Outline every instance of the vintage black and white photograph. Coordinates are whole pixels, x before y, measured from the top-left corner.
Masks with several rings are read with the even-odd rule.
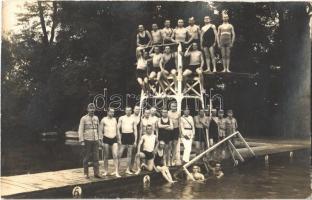
[[[0,196],[4,199],[123,199],[312,199],[311,146],[311,70],[312,2],[302,1],[95,1],[2,0],[1,63],[1,157]]]

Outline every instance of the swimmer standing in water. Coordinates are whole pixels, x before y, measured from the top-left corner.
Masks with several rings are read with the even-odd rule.
[[[203,174],[202,174],[199,166],[195,165],[194,165],[192,169],[192,173],[187,177],[188,180],[192,180],[194,181],[201,182],[205,180],[205,178]]]

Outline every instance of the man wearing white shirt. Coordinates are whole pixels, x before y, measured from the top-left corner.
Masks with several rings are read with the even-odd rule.
[[[195,134],[195,130],[193,118],[189,115],[190,113],[190,111],[187,107],[184,111],[184,115],[182,116],[180,120],[181,133],[181,140],[183,144],[184,148],[183,156],[182,159],[184,163],[189,162],[192,145],[193,137]]]

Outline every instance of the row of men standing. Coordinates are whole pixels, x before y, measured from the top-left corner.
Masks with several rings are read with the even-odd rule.
[[[134,167],[134,162],[136,159],[137,173],[140,173],[140,161],[143,157],[146,160],[153,160],[159,141],[164,145],[164,165],[167,166],[179,165],[180,155],[179,148],[181,140],[184,147],[182,162],[184,163],[189,161],[193,142],[194,141],[198,153],[204,150],[207,146],[206,130],[209,130],[210,145],[212,145],[221,139],[237,130],[237,122],[230,109],[227,113],[228,117],[224,119],[222,110],[219,110],[218,117],[215,109],[211,110],[211,116],[207,115],[204,110],[200,110],[197,116],[192,117],[188,108],[184,109],[182,116],[177,110],[177,105],[174,103],[170,104],[170,110],[164,109],[161,112],[161,117],[158,117],[156,108],[145,109],[142,117],[140,117],[140,108],[136,106],[133,112],[129,106],[125,110],[125,115],[119,117],[118,122],[114,115],[114,109],[109,108],[106,116],[100,122],[98,117],[94,115],[95,109],[95,105],[92,103],[87,106],[88,113],[81,118],[78,132],[79,136],[79,140],[85,149],[83,164],[85,177],[89,179],[88,163],[91,157],[93,161],[94,176],[100,179],[99,168],[99,144],[104,149],[104,169],[103,176],[108,175],[108,158],[109,152],[111,149],[115,167],[115,170],[112,174],[119,177],[119,160],[127,148],[127,165],[126,174],[131,174]],[[149,132],[153,133],[151,136]]]

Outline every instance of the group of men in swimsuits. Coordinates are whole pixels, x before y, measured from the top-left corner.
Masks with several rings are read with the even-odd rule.
[[[230,72],[230,52],[235,40],[234,26],[229,23],[229,18],[227,14],[223,12],[222,17],[223,22],[217,29],[215,25],[211,23],[211,20],[209,16],[204,16],[204,25],[200,28],[197,24],[196,26],[194,17],[189,18],[189,26],[184,27],[184,21],[181,19],[178,20],[176,29],[172,29],[170,20],[165,20],[163,29],[159,29],[157,24],[152,24],[152,28],[151,32],[145,29],[143,25],[138,25],[137,44],[137,48],[136,52],[137,60],[137,81],[145,91],[149,91],[148,84],[150,80],[156,79],[164,91],[166,85],[165,83],[168,75],[171,75],[176,83],[177,69],[178,53],[173,50],[172,46],[176,46],[176,44],[181,44],[184,60],[189,57],[189,61],[187,65],[183,65],[183,78],[188,78],[191,74],[195,75],[197,74],[201,77],[202,72],[217,72],[214,48],[217,44],[220,49],[222,56],[222,62],[224,68],[222,72]],[[205,62],[207,66],[207,70],[203,70]],[[213,69],[212,71],[210,66],[212,62]],[[147,51],[148,47],[151,50]],[[163,53],[161,50],[163,46]]]
[[[181,140],[184,147],[182,159],[183,163],[189,162],[193,140],[199,154],[207,147],[207,141],[211,145],[231,134],[237,130],[237,122],[233,115],[232,109],[227,111],[227,118],[223,118],[224,112],[220,109],[217,115],[216,109],[212,109],[210,117],[204,110],[200,110],[194,118],[190,115],[190,110],[185,108],[182,115],[178,112],[176,103],[170,103],[170,110],[162,109],[159,115],[156,108],[145,109],[141,118],[140,113],[140,108],[135,106],[132,114],[132,107],[125,107],[125,115],[119,117],[118,122],[114,115],[114,108],[109,108],[105,117],[101,121],[94,115],[95,109],[95,105],[90,103],[87,109],[89,113],[82,117],[80,121],[78,133],[79,137],[79,141],[85,148],[83,163],[85,177],[89,179],[88,162],[92,158],[93,162],[94,176],[98,178],[108,175],[108,159],[109,153],[111,150],[115,168],[115,171],[110,174],[119,177],[120,160],[124,153],[127,149],[127,163],[126,174],[140,174],[142,167],[150,171],[155,170],[161,173],[168,182],[173,182],[173,181],[167,166],[179,165],[180,155],[179,149]],[[104,171],[102,175],[99,174],[99,146],[103,147],[104,155]],[[206,138],[208,133],[210,141]]]

